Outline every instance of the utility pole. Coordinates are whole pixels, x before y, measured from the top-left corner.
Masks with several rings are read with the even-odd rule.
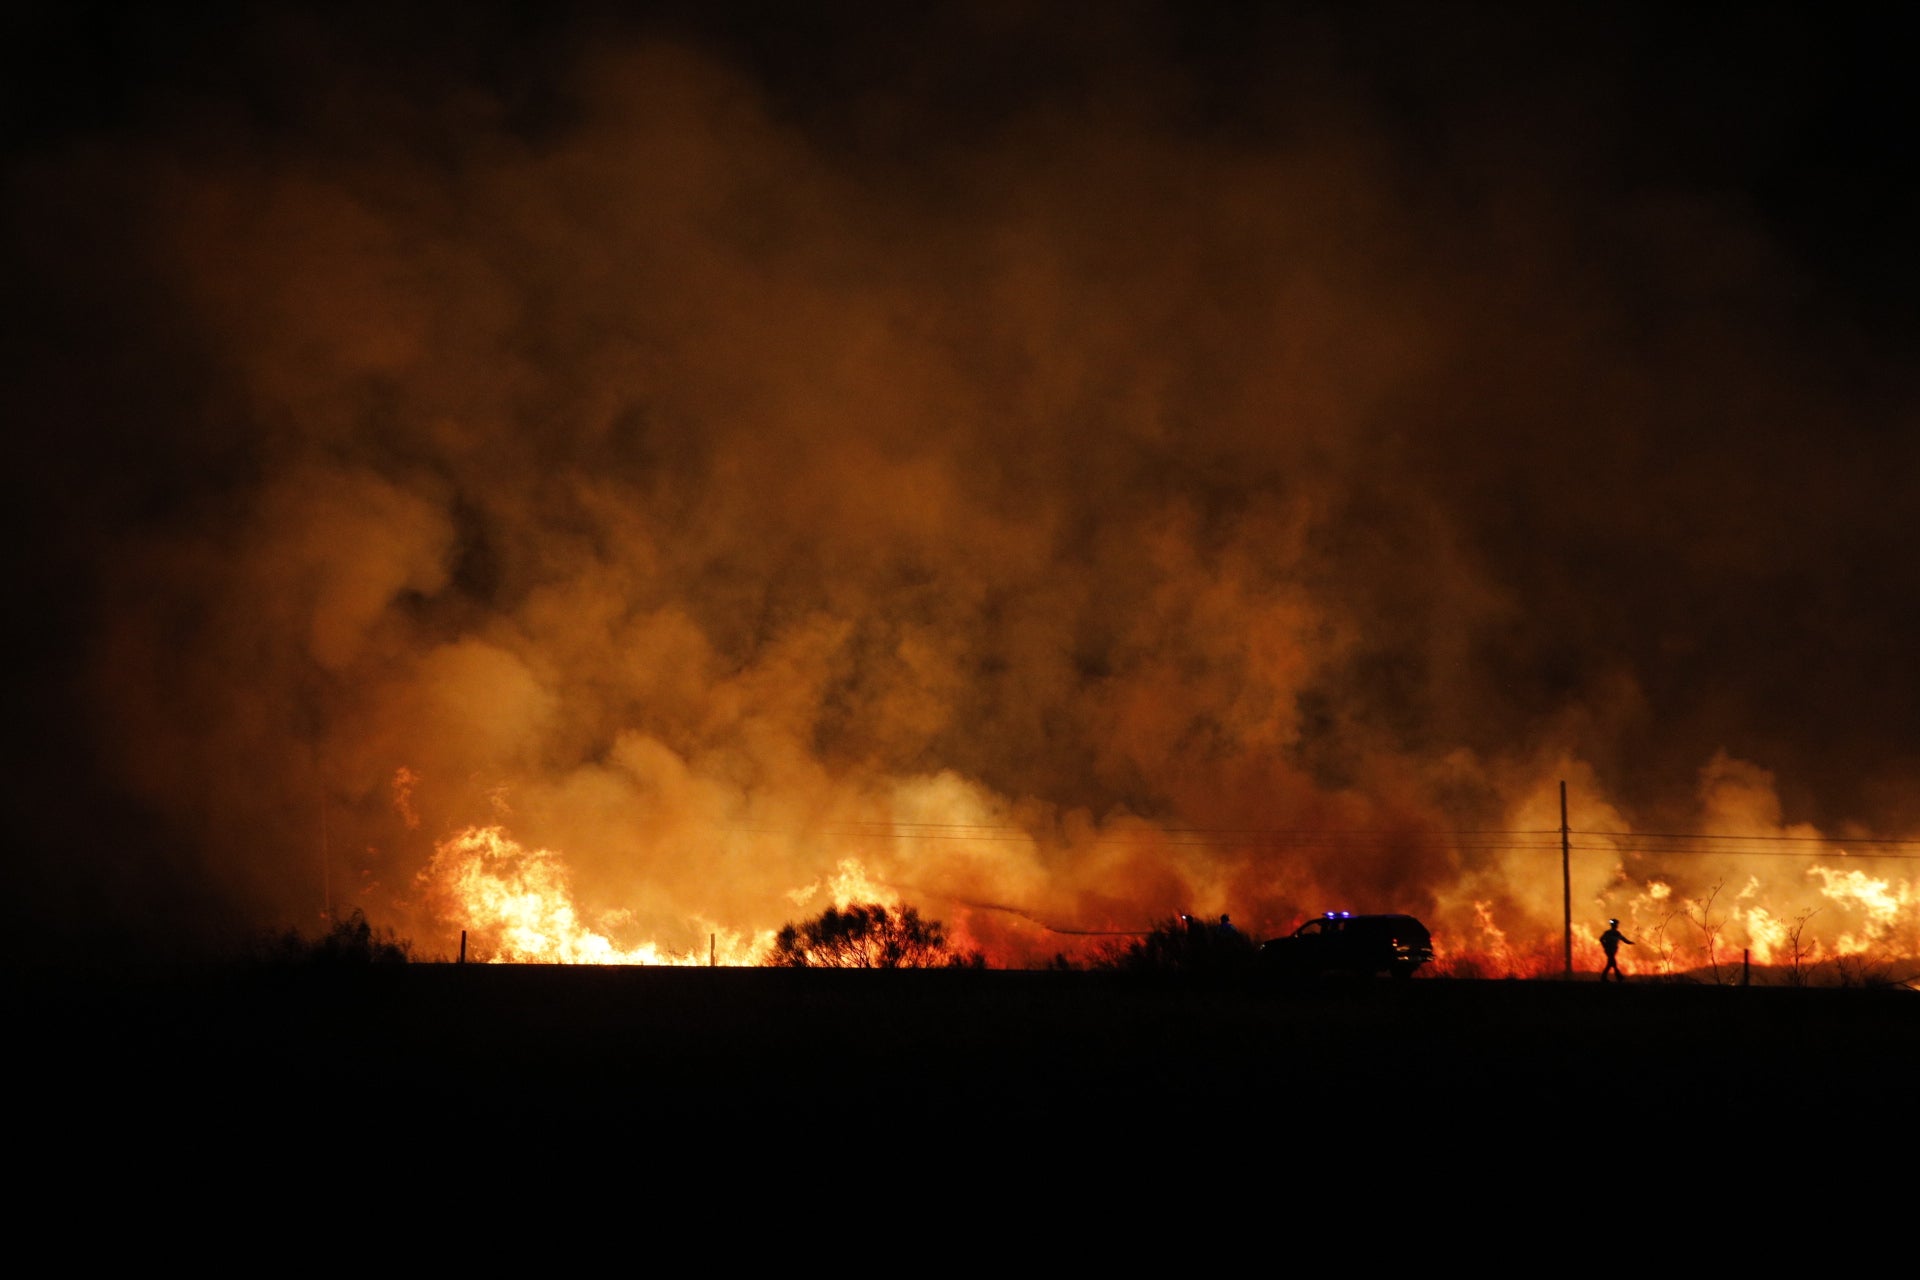
[[[334,922],[331,895],[330,839],[328,822],[327,781],[317,744],[315,749],[316,767],[320,782],[319,813],[320,839],[320,857],[323,880],[323,919],[330,930]]]
[[[1570,830],[1568,820],[1566,781],[1560,780],[1561,836],[1565,966],[1565,976],[1569,981],[1573,977],[1570,874]]]

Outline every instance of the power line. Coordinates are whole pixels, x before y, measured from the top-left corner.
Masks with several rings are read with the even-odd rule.
[[[1881,861],[1920,861],[1920,852],[1853,853],[1843,849],[1813,851],[1725,848],[1712,849],[1652,848],[1641,849],[1575,845],[1575,851],[1651,857],[1662,856],[1720,856],[1750,858],[1766,857],[1833,860],[1838,861],[1864,860]]]
[[[1010,826],[956,823],[893,823],[874,821],[805,828],[745,827],[734,830],[749,834],[864,840],[942,841],[976,843],[1058,843],[1070,846],[1166,848],[1215,848],[1235,845],[1320,851],[1379,850],[1410,843],[1439,843],[1457,852],[1527,852],[1560,850],[1559,832],[1541,829],[1412,831],[1381,829],[1316,829],[1163,827],[1076,840]],[[1620,831],[1572,831],[1574,850],[1592,853],[1698,856],[1720,855],[1920,860],[1920,841],[1884,837],[1848,838],[1770,835],[1717,835]],[[1640,848],[1587,843],[1594,838]],[[1805,851],[1789,848],[1747,847],[1755,845],[1806,846]],[[1855,852],[1861,845],[1886,852]]]
[[[1920,850],[1920,840],[1899,838],[1803,836],[1755,834],[1745,835],[1726,835],[1621,831],[1587,831],[1575,830],[1571,834],[1635,840],[1680,840],[1693,842],[1712,841],[1745,841],[1783,843],[1807,843],[1827,845],[1859,844],[1872,845],[1912,846]]]

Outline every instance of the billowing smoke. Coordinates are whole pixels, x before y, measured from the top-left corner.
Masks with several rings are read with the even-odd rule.
[[[1612,914],[1679,946],[1811,943],[1920,950],[1907,849],[1873,842],[1920,829],[1912,722],[1914,388],[1899,345],[1750,189],[1660,162],[1715,143],[1623,96],[1635,49],[1558,31],[1369,44],[1328,17],[1213,30],[1140,5],[1089,31],[997,6],[953,6],[929,16],[746,33],[676,12],[437,33],[275,12],[137,77],[124,102],[18,139],[7,172],[13,419],[29,442],[14,479],[34,761],[16,774],[30,906],[68,927],[201,938],[365,912],[443,955],[464,925],[420,878],[451,840],[489,826],[559,860],[580,919],[626,946],[703,956],[821,907],[844,876],[916,905],[1004,964],[1033,961],[1188,909],[1272,934],[1323,908],[1415,910],[1459,953],[1552,961],[1561,923],[1558,782],[1568,782],[1575,830],[1775,838],[1773,846],[1580,835],[1572,893],[1585,937]]]

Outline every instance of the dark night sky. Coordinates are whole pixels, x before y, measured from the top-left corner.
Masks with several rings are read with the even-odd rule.
[[[1010,861],[874,851],[880,875],[940,903],[1014,900],[1054,919],[1137,916],[1174,897],[1270,916],[1383,885],[1440,917],[1479,895],[1536,924],[1528,893],[1432,832],[1514,824],[1569,769],[1616,823],[1666,831],[1740,822],[1903,837],[1920,830],[1920,563],[1910,505],[1920,491],[1914,41],[1895,6],[770,4],[15,6],[1,25],[9,577],[15,586],[11,793],[23,931],[138,944],[308,918],[317,815],[327,815],[325,889],[397,913],[435,838],[494,813],[573,859],[583,898],[655,930],[768,927],[838,856],[795,836],[745,850],[712,833],[909,816],[1055,832]],[[1064,836],[1074,815],[1213,830],[1396,827],[1429,833],[1337,863],[1221,846],[1193,865],[1102,860]],[[393,775],[420,774],[425,826],[398,825]]]

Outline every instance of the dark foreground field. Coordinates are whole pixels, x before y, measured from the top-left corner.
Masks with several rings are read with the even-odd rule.
[[[418,965],[356,970],[233,968],[108,975],[14,974],[11,1017],[25,1105],[76,1133],[171,1143],[371,1143],[418,1158],[509,1137],[568,1146],[778,1149],[866,1131],[906,1135],[935,1147],[1034,1144],[1114,1156],[1221,1147],[1276,1157],[1353,1133],[1396,1133],[1409,1149],[1481,1147],[1515,1152],[1682,1134],[1734,1146],[1776,1137],[1784,1145],[1867,1120],[1878,1102],[1908,1125],[1920,1066],[1920,995],[1909,991],[1416,979],[1291,987],[1149,980],[1105,973],[877,972]]]

